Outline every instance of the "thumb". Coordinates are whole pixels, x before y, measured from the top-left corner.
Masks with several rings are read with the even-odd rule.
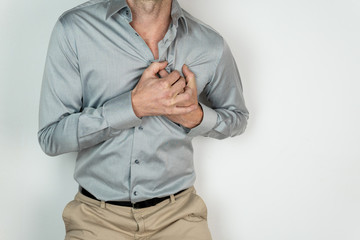
[[[183,74],[184,74],[187,85],[188,86],[193,89],[196,89],[196,83],[195,74],[192,72],[190,70],[187,65],[184,64],[182,68]]]
[[[167,61],[162,61],[164,62],[154,62],[150,64],[150,65],[146,70],[145,68],[144,74],[145,74],[150,77],[158,77],[157,73],[162,70],[166,67],[168,63]]]

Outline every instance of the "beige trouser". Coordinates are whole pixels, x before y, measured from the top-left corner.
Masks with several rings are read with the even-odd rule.
[[[66,234],[65,240],[128,240],[132,239],[147,240],[211,240],[211,236],[207,222],[207,208],[200,196],[196,194],[195,188],[192,187],[175,196],[171,195],[169,199],[165,200],[154,206],[140,209],[135,209],[131,207],[118,206],[109,204],[89,198],[80,193],[77,193],[74,200],[70,201],[65,207],[63,213],[63,219],[65,224]]]

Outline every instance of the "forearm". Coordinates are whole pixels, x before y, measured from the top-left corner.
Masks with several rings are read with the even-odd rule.
[[[43,98],[42,97],[40,107],[40,125],[38,135],[38,139],[41,147],[46,154],[53,156],[69,152],[77,152],[105,141],[119,134],[124,130],[141,124],[141,119],[137,118],[133,112],[131,105],[130,93],[125,93],[108,101],[102,106],[98,108],[92,108],[88,107],[79,112],[69,112],[65,113],[60,111],[63,107],[61,105],[57,106],[56,102],[52,102],[52,108],[48,108],[46,103],[52,100]]]
[[[43,128],[38,131],[38,141],[43,151],[50,156],[56,156],[64,153],[73,152],[77,152],[105,141],[118,134],[123,130],[116,130],[111,128],[102,120],[100,118],[96,119],[93,114],[83,113],[74,113],[66,117]]]
[[[78,151],[79,145],[78,147],[77,132],[77,126],[79,114],[75,114],[70,116],[43,128],[38,131],[38,140],[40,145],[42,149],[47,155],[51,156],[55,156],[64,153],[69,152],[73,152]]]

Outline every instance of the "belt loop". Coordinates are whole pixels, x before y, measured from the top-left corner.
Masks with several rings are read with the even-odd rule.
[[[104,209],[105,207],[106,209],[106,205],[105,201],[101,200],[101,202],[100,207]]]
[[[170,197],[171,203],[175,203],[176,199],[175,201],[175,197],[174,194],[171,194]]]

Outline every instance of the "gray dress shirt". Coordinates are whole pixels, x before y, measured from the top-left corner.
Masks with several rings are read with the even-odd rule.
[[[99,199],[107,201],[112,200],[137,202],[151,198],[169,195],[193,185],[195,180],[192,140],[195,136],[205,136],[220,139],[241,134],[245,130],[249,114],[244,101],[239,73],[230,49],[222,37],[210,27],[195,18],[181,8],[176,0],[173,0],[171,13],[172,21],[164,38],[158,43],[159,59],[155,60],[151,51],[139,34],[131,27],[132,13],[125,0],[91,0],[64,12],[55,23],[49,43],[43,78],[40,103],[38,140],[45,154],[53,156],[69,152],[78,152],[74,176],[76,181]],[[173,122],[164,116],[150,116],[139,118],[133,112],[131,101],[131,90],[135,87],[143,72],[152,62],[168,60],[167,71],[177,70],[181,73],[182,64],[187,64],[195,75],[200,103],[204,113],[202,122],[190,130]]]

